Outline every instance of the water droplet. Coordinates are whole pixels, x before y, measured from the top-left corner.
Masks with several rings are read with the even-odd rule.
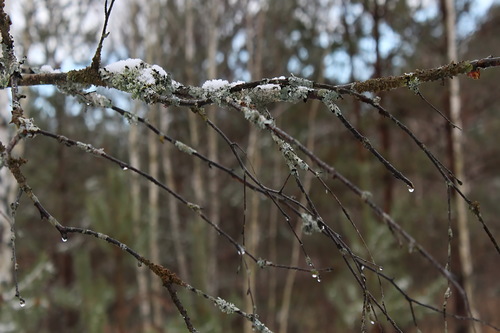
[[[24,299],[20,298],[20,307],[25,307],[26,303]]]
[[[312,276],[312,278],[318,278],[318,275],[315,273],[313,273]]]
[[[320,283],[321,281],[320,277],[318,276],[317,278],[317,282]]]
[[[379,271],[383,271],[383,267],[379,267]]]
[[[365,266],[363,265],[361,265],[361,270],[362,272],[365,268]]]
[[[411,193],[413,193],[415,189],[412,187],[408,187],[408,191]]]
[[[128,170],[128,167],[124,166],[122,168],[123,172],[124,171]]]
[[[245,250],[242,246],[238,246],[238,250],[237,251],[238,255],[242,256],[245,255],[246,251]]]
[[[143,263],[139,261],[138,261],[137,265],[138,267],[142,267]]]
[[[372,319],[370,322],[373,326],[375,323]]]
[[[65,235],[64,234],[61,238],[62,242],[67,242],[68,240],[67,236]]]
[[[325,194],[328,194],[328,189],[325,189]]]

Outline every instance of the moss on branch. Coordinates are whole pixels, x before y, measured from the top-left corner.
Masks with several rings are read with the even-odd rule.
[[[387,91],[406,86],[408,87],[416,82],[427,82],[436,81],[456,76],[460,74],[466,74],[473,70],[474,66],[468,61],[464,61],[457,63],[451,63],[448,65],[426,70],[417,70],[412,73],[399,76],[392,76],[367,80],[350,84],[350,88],[360,93],[363,92],[376,92]]]

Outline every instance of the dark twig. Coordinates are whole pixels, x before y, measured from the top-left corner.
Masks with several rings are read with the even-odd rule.
[[[108,7],[108,0],[105,1],[104,10],[105,18],[101,35],[96,51],[92,60],[91,68],[95,71],[98,71],[101,65],[101,54],[104,40],[109,34],[110,33],[106,31],[113,6],[115,2],[115,0],[111,0],[111,1]]]
[[[460,130],[462,130],[460,127],[455,124],[444,114],[431,103],[425,98],[419,90],[417,90],[416,94],[425,102],[435,111],[444,119],[454,128],[456,128]]]
[[[194,327],[189,316],[187,311],[178,297],[176,292],[172,283],[165,283],[164,285],[167,289],[174,303],[182,317],[189,331],[193,333],[198,331],[194,328]]]

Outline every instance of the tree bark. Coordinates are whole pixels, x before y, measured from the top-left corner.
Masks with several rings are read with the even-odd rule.
[[[219,7],[220,3],[219,0],[209,1],[209,9],[210,17],[208,27],[208,36],[207,75],[208,79],[215,79],[217,76],[217,67],[216,56],[218,48],[218,40],[219,32],[218,25]],[[219,289],[217,273],[218,269],[217,252],[217,233],[212,231],[207,234],[208,242],[208,253],[212,254],[208,259],[207,269],[208,281],[211,281],[207,287],[208,294],[216,295]],[[210,180],[208,183],[208,191],[210,199],[209,203],[209,215],[210,219],[214,224],[218,225],[220,221],[220,195],[218,195],[219,188],[219,184],[217,176],[217,170],[214,168],[209,168],[208,175]],[[217,133],[211,130],[207,131],[208,151],[209,160],[216,161],[218,156],[218,148]],[[207,110],[208,117],[216,121],[217,112],[215,106],[209,106]]]
[[[12,273],[13,265],[11,259],[12,253],[10,245],[11,239],[11,229],[10,220],[6,218],[11,216],[10,204],[13,200],[13,189],[17,187],[14,179],[6,167],[0,169],[0,210],[2,214],[0,217],[0,294],[3,294],[3,286],[10,286],[12,279]],[[5,90],[0,91],[0,105],[2,106],[0,109],[0,141],[5,147],[10,140],[9,129],[10,113],[8,108],[9,102],[6,89]]]
[[[474,305],[474,295],[472,277],[473,269],[470,242],[470,235],[467,218],[467,209],[465,201],[456,194],[454,200],[456,212],[458,239],[459,266],[462,284],[467,296],[472,316],[476,316],[477,312]],[[460,129],[452,128],[450,133],[452,169],[457,178],[463,182],[462,191],[466,196],[469,190],[464,170],[464,163],[463,146],[464,138],[463,133]],[[443,17],[445,22],[446,40],[446,45],[448,61],[458,61],[456,38],[456,29],[455,24],[456,20],[455,5],[453,0],[442,0]],[[450,121],[462,129],[460,92],[459,79],[453,79],[449,81],[449,109]],[[473,322],[462,322],[461,328],[459,327],[458,331],[477,332],[481,332],[481,327]]]
[[[161,263],[160,252],[160,242],[159,215],[160,209],[159,202],[160,188],[153,183],[149,183],[148,188],[149,233],[149,243],[151,260],[156,263]],[[146,35],[146,43],[147,47],[146,54],[146,61],[149,63],[155,63],[160,57],[159,51],[160,49],[157,44],[158,38],[161,34],[159,24],[160,20],[161,6],[159,3],[151,3],[149,9],[148,17],[151,27],[150,29],[156,33]],[[148,130],[148,139],[149,173],[154,179],[159,179],[159,157],[160,141],[158,135]],[[164,316],[162,312],[162,304],[160,295],[162,294],[162,287],[159,281],[153,280],[151,284],[153,319],[154,326],[159,329],[164,327]],[[159,115],[161,106],[155,105],[149,108],[148,114],[150,122],[156,125],[159,124]]]
[[[192,274],[193,280],[199,289],[206,290],[209,283],[207,273],[207,261],[209,256],[214,254],[207,252],[207,241],[206,236],[208,228],[204,220],[194,216],[190,226],[191,241],[190,245],[193,247],[192,258]],[[186,12],[185,31],[185,44],[186,72],[186,82],[189,84],[194,84],[195,78],[194,68],[195,64],[194,60],[196,47],[194,32],[194,27],[195,13],[192,0],[186,0],[185,7]],[[198,158],[193,161],[193,171],[191,181],[193,191],[196,204],[204,208],[205,200],[205,185],[202,174],[201,162]],[[190,145],[199,149],[200,145],[200,138],[198,126],[198,116],[190,111],[188,114]],[[208,309],[206,303],[197,303],[197,309],[200,314],[208,314]]]
[[[246,42],[249,58],[248,68],[252,78],[257,78],[261,77],[262,69],[262,52],[263,28],[265,16],[264,12],[261,7],[257,13],[252,13],[248,12],[246,19],[246,27],[247,37]],[[257,193],[253,192],[248,195],[249,204],[247,212],[244,213],[248,216],[244,239],[246,249],[252,253],[257,253],[260,239],[258,222],[260,214],[260,199]],[[249,124],[249,133],[247,157],[252,169],[257,172],[261,169],[262,159],[262,154],[260,148],[260,130],[256,128],[253,124]],[[247,313],[254,313],[256,304],[256,288],[255,265],[248,263],[243,290],[245,302],[244,308]],[[253,331],[251,323],[245,321],[244,330],[245,333],[250,333]],[[252,294],[248,294],[249,290]]]
[[[147,271],[142,267],[137,266],[135,274],[138,287],[138,300],[140,315],[140,323],[142,331],[150,331],[153,325],[149,289],[149,284],[147,276]],[[142,202],[141,197],[140,180],[139,175],[134,173],[130,175],[131,195],[131,214],[134,234],[137,240],[141,240],[148,236],[145,235],[145,229],[142,225],[141,211],[140,209]],[[138,48],[142,38],[137,22],[136,18],[140,16],[140,5],[136,0],[131,4],[130,17],[132,35],[129,41],[130,53],[131,57],[139,57]],[[128,139],[128,147],[130,164],[139,169],[141,168],[141,162],[139,145],[140,141],[141,128],[135,124],[130,124]],[[141,109],[141,105],[138,101],[133,104],[133,114],[139,114]],[[149,252],[145,245],[147,240],[137,245],[137,248],[144,253]]]

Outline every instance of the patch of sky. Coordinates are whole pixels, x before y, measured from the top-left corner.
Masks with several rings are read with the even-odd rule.
[[[291,31],[288,37],[288,38],[285,39],[285,46],[289,48],[291,48],[295,46],[300,40],[302,35],[300,31],[298,30],[294,30],[292,31]]]
[[[250,74],[246,68],[246,66],[241,66],[242,62],[245,65],[248,60],[249,56],[247,51],[244,49],[245,45],[246,35],[244,31],[240,29],[234,36],[232,40],[232,51],[229,55],[227,59],[229,68],[233,71],[234,78],[237,80],[241,80],[250,81]]]
[[[439,8],[439,2],[437,1],[422,1],[420,4],[416,3],[412,5],[415,7],[419,6],[421,8],[419,8],[415,11],[413,15],[413,19],[417,22],[424,22],[428,20],[429,18],[436,17],[439,13],[440,9]],[[411,2],[409,6],[412,6]]]
[[[457,23],[457,36],[459,39],[463,39],[474,32],[478,27],[479,24],[487,17],[487,13],[492,5],[500,5],[500,0],[476,0],[470,7],[470,11],[460,17]]]
[[[287,70],[291,73],[299,73],[302,67],[302,63],[301,62],[297,57],[298,56],[293,55],[289,60],[287,66]]]
[[[309,55],[309,53],[307,49],[303,47],[301,47],[298,51],[299,58],[304,61],[308,59]]]
[[[336,82],[343,83],[348,81],[350,77],[350,60],[348,54],[344,52],[335,52],[327,55],[324,59],[325,73],[325,77],[330,80]]]
[[[312,76],[314,73],[314,66],[310,65],[306,65],[302,70],[301,72],[301,76],[304,77],[308,78]]]
[[[380,52],[383,57],[387,57],[391,51],[395,48],[401,43],[401,39],[400,35],[396,33],[384,22],[380,26],[380,36],[381,34],[380,43]]]

